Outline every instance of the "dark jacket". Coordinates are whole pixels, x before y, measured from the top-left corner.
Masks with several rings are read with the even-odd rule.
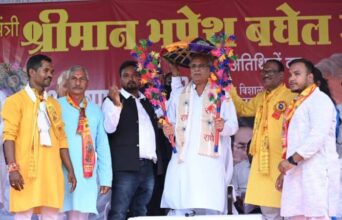
[[[112,163],[113,171],[138,171],[140,166],[139,149],[139,124],[137,107],[134,99],[131,95],[127,100],[120,94],[120,98],[123,105],[121,112],[120,117],[116,131],[114,133],[108,134],[108,136],[111,152]],[[156,153],[158,159],[156,169],[156,174],[159,174],[163,170],[159,147],[160,146],[159,142],[158,133],[161,131],[158,131],[157,118],[154,111],[153,107],[147,99],[141,99],[140,101],[149,116],[153,126],[155,134],[155,140],[150,140],[156,142]]]

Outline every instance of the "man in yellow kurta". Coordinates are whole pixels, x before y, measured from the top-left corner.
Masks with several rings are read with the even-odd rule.
[[[8,167],[10,186],[10,211],[15,213],[15,219],[25,220],[31,219],[32,213],[42,213],[42,219],[58,219],[58,211],[62,208],[64,196],[64,182],[62,170],[62,161],[69,172],[69,181],[72,185],[71,191],[76,187],[76,181],[69,156],[66,137],[62,120],[60,106],[56,100],[48,96],[44,89],[50,85],[54,71],[50,58],[44,55],[35,55],[28,60],[27,67],[27,71],[29,79],[29,84],[22,90],[6,99],[2,112],[4,123],[3,136],[5,157]]]
[[[275,189],[275,185],[279,172],[277,168],[282,156],[282,135],[283,115],[286,108],[290,102],[294,99],[295,95],[283,84],[284,76],[284,67],[282,63],[277,60],[268,60],[264,65],[261,74],[262,80],[264,85],[265,91],[261,92],[249,101],[245,102],[237,95],[236,88],[232,89],[231,94],[239,116],[254,116],[255,118],[252,141],[250,149],[250,153],[253,157],[246,193],[245,203],[252,204],[260,206],[265,219],[281,219],[280,214],[280,204],[281,196],[280,192]]]

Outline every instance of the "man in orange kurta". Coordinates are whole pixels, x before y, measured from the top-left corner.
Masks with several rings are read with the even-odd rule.
[[[265,219],[270,220],[278,220],[282,219],[280,215],[280,204],[281,196],[280,192],[275,189],[275,185],[279,172],[277,168],[282,156],[282,133],[283,115],[288,104],[294,99],[295,95],[283,84],[284,76],[284,67],[282,63],[277,60],[268,60],[264,65],[261,74],[265,90],[247,102],[244,102],[237,94],[235,88],[231,90],[231,95],[237,110],[238,116],[255,117],[252,142],[250,148],[250,153],[253,157],[247,187],[245,202],[246,203],[260,206]]]
[[[2,112],[4,123],[3,136],[5,157],[8,166],[9,178],[11,187],[10,194],[10,211],[15,213],[15,219],[25,220],[31,218],[33,212],[42,213],[42,218],[54,219],[58,219],[58,211],[62,208],[64,195],[64,182],[62,170],[62,161],[69,172],[68,178],[73,190],[76,185],[76,181],[68,152],[66,136],[64,132],[64,125],[61,118],[61,111],[58,101],[46,95],[45,88],[49,86],[53,75],[53,70],[51,59],[44,55],[35,55],[30,58],[27,64],[27,71],[29,78],[29,83],[24,89],[9,97],[5,102]]]

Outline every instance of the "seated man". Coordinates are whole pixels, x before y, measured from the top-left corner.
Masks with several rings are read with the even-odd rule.
[[[247,185],[249,174],[252,157],[248,155],[249,149],[249,145],[250,145],[253,132],[253,124],[254,118],[239,118],[239,129],[233,138],[233,142],[232,146],[234,162],[234,169],[233,173],[232,184],[234,187],[236,194],[236,202],[234,203],[235,207],[239,213],[246,213],[256,212],[257,206],[246,204],[244,202]]]

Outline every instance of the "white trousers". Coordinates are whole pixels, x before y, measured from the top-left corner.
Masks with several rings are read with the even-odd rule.
[[[84,213],[77,211],[68,211],[67,214],[67,219],[70,220],[88,220],[89,213]]]
[[[260,207],[263,217],[264,220],[281,220],[283,219],[280,214],[280,208],[276,208],[270,207],[260,206]]]
[[[42,220],[58,220],[59,216],[59,210],[55,208],[45,207],[41,207],[41,213],[39,219]],[[31,209],[29,210],[15,213],[14,218],[14,220],[31,220],[31,218],[33,214],[33,209]]]

